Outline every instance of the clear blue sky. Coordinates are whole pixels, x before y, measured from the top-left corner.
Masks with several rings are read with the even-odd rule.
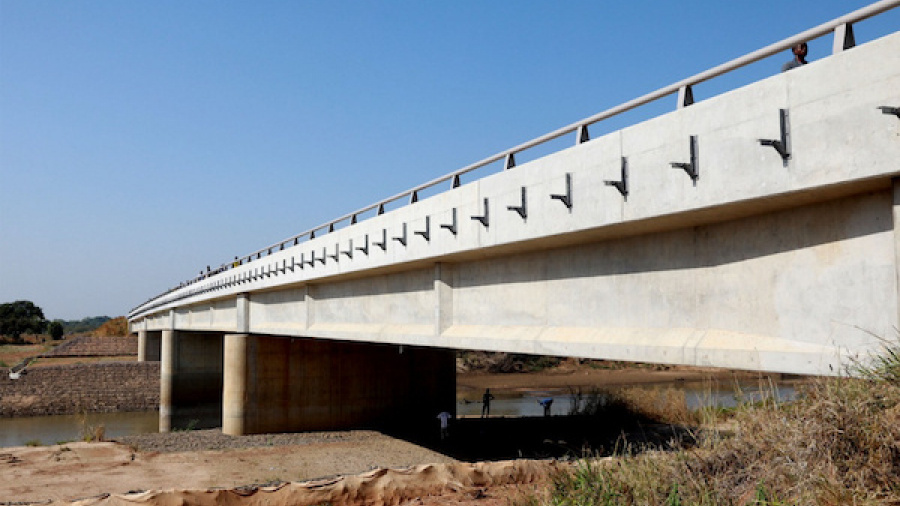
[[[48,318],[78,319],[97,315],[119,316],[146,299],[196,274],[200,269],[255,250],[573,122],[815,26],[868,4],[865,0],[729,1],[323,1],[82,1],[0,0],[0,303],[27,298],[43,308]],[[695,89],[697,98],[774,73],[790,55],[784,54]],[[900,8],[856,26],[857,41],[862,42],[900,29]],[[811,61],[825,56],[832,46],[829,38],[811,45]],[[674,98],[631,117],[630,121],[674,106]]]

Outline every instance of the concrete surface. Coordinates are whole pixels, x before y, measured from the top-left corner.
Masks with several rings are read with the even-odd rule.
[[[410,426],[421,427],[435,424],[434,416],[441,411],[455,412],[455,356],[452,351],[443,349],[289,338],[229,333],[225,338],[225,348],[223,432],[232,435],[272,432],[287,432],[360,427]]]
[[[162,331],[165,351],[165,330],[252,334],[547,354],[811,374],[836,374],[878,348],[878,338],[893,338],[899,323],[895,178],[900,172],[900,119],[880,113],[878,106],[900,106],[900,32],[883,38],[442,193],[273,254],[175,292],[130,319],[133,331]],[[759,138],[779,138],[779,109],[789,110],[792,155],[786,167],[774,149],[760,145]],[[670,163],[688,161],[691,135],[697,137],[700,175],[696,183]],[[619,179],[623,158],[627,160],[629,189],[627,200],[604,181]],[[572,177],[572,209],[550,196],[565,192],[566,174]],[[527,197],[527,218],[506,208],[520,204],[523,187]],[[484,215],[487,198],[487,227],[471,218]],[[452,224],[455,210],[457,234],[440,226]]]

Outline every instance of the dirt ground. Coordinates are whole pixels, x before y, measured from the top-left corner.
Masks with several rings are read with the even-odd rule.
[[[405,467],[417,464],[451,462],[451,458],[410,443],[373,432],[366,437],[348,441],[325,442],[302,445],[280,446],[219,451],[203,451],[168,453],[134,451],[129,446],[115,443],[71,443],[60,446],[4,448],[0,452],[0,501],[70,501],[107,493],[122,494],[130,491],[177,488],[189,489],[222,488],[287,481],[302,481],[342,474],[357,474],[379,467]]]
[[[183,490],[205,491],[210,489],[251,488],[246,485],[269,486],[287,481],[303,482],[315,477],[361,474],[380,467],[402,469],[434,463],[452,463],[452,459],[417,446],[385,436],[374,435],[364,441],[219,451],[172,453],[156,453],[134,452],[127,446],[115,443],[74,443],[62,446],[6,448],[0,454],[0,504],[18,504],[39,503],[66,504],[73,501],[91,499],[102,505],[106,494],[124,494],[150,490],[162,491]],[[535,483],[530,479],[520,487],[513,484],[477,487],[440,484],[429,493],[404,501],[410,504],[429,505],[448,503],[458,504],[477,499],[479,505],[491,504],[486,499],[494,497],[498,506],[511,494],[534,489]],[[394,485],[380,488],[397,488],[396,479]]]
[[[155,451],[152,444],[72,443],[60,446],[0,448],[0,505],[54,501],[61,504],[78,499],[146,490],[223,488],[280,482],[299,482],[337,475],[353,475],[381,468],[405,468],[416,465],[526,458],[555,458],[576,453],[585,447],[602,448],[606,437],[614,439],[622,429],[613,419],[608,427],[578,425],[564,416],[532,419],[457,420],[447,443],[428,437],[400,435],[396,437],[372,431],[352,431],[351,436],[300,435],[301,440],[287,440],[274,446],[218,450],[179,451],[178,446],[173,450]],[[729,382],[734,376],[728,372],[688,369],[655,370],[649,369],[604,370],[591,368],[580,370],[511,374],[465,374],[458,377],[459,390],[472,391],[473,398],[486,387],[499,391],[572,388],[712,379]],[[510,505],[509,498],[519,494],[533,493],[541,488],[529,479],[527,484],[444,488],[439,493],[406,500],[400,504],[428,506],[443,504],[491,506]],[[196,430],[197,434],[156,435],[162,438],[194,438],[213,437],[208,433]]]

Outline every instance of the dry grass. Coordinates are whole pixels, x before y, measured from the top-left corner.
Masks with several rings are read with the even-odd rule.
[[[105,425],[102,423],[95,425],[89,424],[87,421],[87,413],[82,410],[80,423],[81,429],[81,437],[82,441],[90,443],[91,442],[102,442],[106,441],[105,436]]]
[[[111,337],[126,336],[129,334],[128,323],[125,317],[117,317],[107,321],[90,334],[100,337]]]
[[[806,386],[799,400],[785,404],[769,401],[741,406],[732,413],[728,425],[734,432],[728,436],[716,429],[695,431],[695,445],[676,451],[651,451],[624,446],[614,459],[581,462],[574,470],[555,477],[551,496],[541,499],[531,498],[532,505],[575,506],[632,505],[879,505],[900,504],[900,384],[874,372],[868,379],[822,379]],[[688,413],[678,394],[660,392],[650,395],[645,391],[626,391],[617,402],[626,403],[629,408],[672,423],[691,425],[720,420],[712,413]]]

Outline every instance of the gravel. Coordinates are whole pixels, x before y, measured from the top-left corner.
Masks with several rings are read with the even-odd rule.
[[[219,428],[207,430],[195,430],[164,433],[151,433],[115,438],[116,442],[134,447],[140,451],[167,453],[214,450],[300,445],[342,442],[353,442],[383,438],[390,439],[378,432],[362,430],[318,432],[264,434],[238,436],[224,435]]]

